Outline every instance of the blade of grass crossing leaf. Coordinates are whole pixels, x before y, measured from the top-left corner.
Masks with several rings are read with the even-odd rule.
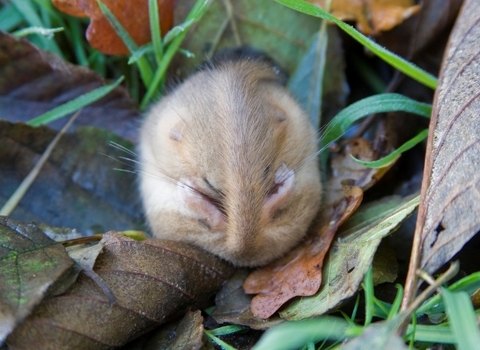
[[[139,49],[134,41],[129,34],[122,25],[108,8],[101,0],[96,0],[102,12],[114,29],[117,34],[122,40],[132,54]],[[136,63],[139,69],[142,80],[146,87],[150,86],[152,82],[153,69],[152,68],[146,57],[142,56],[136,61]]]
[[[28,190],[32,184],[35,180],[43,166],[50,156],[53,150],[56,146],[63,135],[73,123],[80,113],[79,111],[75,114],[74,114],[66,124],[50,143],[42,155],[33,168],[15,191],[0,210],[0,216],[9,216],[17,206]]]
[[[213,329],[209,331],[212,335],[217,336],[226,335],[238,332],[239,331],[241,331],[245,329],[246,328],[241,326],[235,325],[227,325],[229,326],[218,327],[220,328]]]
[[[211,331],[207,330],[204,330],[204,333],[210,341],[219,346],[223,349],[226,350],[236,350],[236,349],[214,335],[213,335]]]
[[[373,161],[363,161],[354,157],[350,155],[353,160],[359,164],[369,168],[381,168],[387,166],[403,153],[412,148],[424,140],[428,137],[428,129],[425,129],[414,137],[405,143],[397,149],[388,155],[380,159]]]
[[[480,272],[477,272],[465,277],[449,286],[448,289],[453,292],[454,291],[463,291],[470,295],[477,291],[480,287]],[[444,305],[442,299],[440,295],[435,295],[429,299],[424,302],[418,309],[415,313],[420,316],[424,314],[431,314],[444,312]]]
[[[164,45],[167,45],[175,39],[175,37],[189,29],[195,21],[192,19],[174,27],[165,35],[164,40]]]
[[[399,312],[400,309],[403,296],[403,286],[399,284],[396,285],[397,291],[397,293],[393,303],[390,309],[387,319],[389,320],[396,316]]]
[[[346,338],[346,333],[349,328],[348,322],[340,318],[328,316],[322,316],[324,317],[303,320],[299,321],[289,321],[274,327],[265,332],[252,350],[268,350],[272,349],[279,350],[289,350],[299,348],[310,341],[317,342],[324,339],[337,340],[342,340]]]
[[[455,337],[455,341],[459,350],[466,350],[477,349],[480,345],[480,333],[478,328],[476,316],[469,297],[467,293],[463,292],[450,292],[447,288],[442,288],[442,294],[445,305],[449,323]]]
[[[29,25],[33,27],[47,27],[38,14],[36,4],[30,0],[11,0],[11,2]],[[39,36],[33,39],[33,41],[37,41],[39,46],[43,48],[53,52],[63,58],[63,54],[58,46],[55,41],[49,40],[43,36]]]
[[[370,114],[394,111],[401,111],[413,113],[424,117],[429,118],[431,113],[431,105],[415,101],[403,95],[391,93],[386,93],[365,98],[345,108],[333,118],[326,128],[321,141],[321,149],[333,142],[342,136],[354,122]]]
[[[86,106],[96,101],[102,97],[106,95],[116,87],[122,82],[124,78],[120,77],[115,83],[109,85],[103,86],[80,96],[47,112],[27,122],[27,124],[33,126],[37,126],[49,123],[77,110]]]
[[[292,0],[276,0],[278,3],[303,13],[332,21],[353,38],[366,47],[386,62],[413,79],[433,89],[435,89],[437,85],[437,79],[432,75],[428,73],[397,55],[396,55],[372,41],[364,35],[360,33],[351,26],[339,20],[327,12],[315,5],[304,1]]]
[[[149,6],[149,13],[150,27],[153,46],[155,56],[158,65],[160,65],[163,57],[163,48],[161,36],[161,30],[159,13],[158,8],[158,4],[157,0],[149,0],[148,4]]]
[[[78,63],[83,66],[88,66],[88,61],[87,56],[83,42],[83,35],[82,30],[80,26],[80,22],[75,18],[68,17],[66,19],[68,26],[70,30],[65,32],[69,37],[69,38],[72,43],[75,53],[76,58]]]
[[[408,325],[406,333],[409,337],[413,332],[413,337],[414,341],[421,342],[441,343],[446,344],[451,344],[455,343],[455,339],[450,327],[443,325],[437,325],[433,326],[427,325]]]
[[[365,327],[371,324],[373,318],[374,300],[373,275],[372,277],[372,267],[370,267],[367,272],[364,278],[363,287],[365,295],[365,321],[364,325]]]
[[[64,28],[54,28],[34,27],[27,27],[29,28],[24,28],[14,32],[14,33],[11,34],[18,38],[33,34],[37,34],[45,37],[49,39],[51,39],[52,38],[54,33],[60,32],[64,30]]]
[[[151,82],[147,87],[147,91],[141,103],[140,108],[144,109],[148,103],[152,98],[158,90],[159,85],[164,76],[167,69],[173,57],[178,50],[187,32],[185,31],[177,36],[168,47],[165,52],[161,63],[155,72],[154,76]],[[192,20],[195,22],[201,18],[205,12],[211,0],[198,0],[195,4],[185,20],[185,22]]]
[[[8,32],[15,28],[16,27],[21,24],[22,20],[22,17],[20,13],[13,5],[9,4],[10,5],[4,5],[0,10],[0,30],[2,30]]]

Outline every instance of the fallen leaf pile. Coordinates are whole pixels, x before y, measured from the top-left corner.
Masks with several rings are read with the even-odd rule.
[[[162,240],[135,241],[111,231],[96,245],[67,249],[44,235],[55,226],[75,227],[83,233],[141,228],[143,221],[132,168],[133,149],[140,112],[122,87],[83,110],[73,132],[65,135],[35,182],[10,218],[0,217],[0,339],[13,349],[70,349],[109,349],[127,344],[130,349],[170,348],[202,348],[204,328],[214,321],[234,323],[264,330],[288,320],[299,320],[324,315],[357,293],[366,272],[373,264],[375,282],[393,282],[397,273],[397,258],[379,254],[381,242],[420,206],[405,301],[406,305],[419,284],[414,274],[418,267],[432,273],[450,260],[480,229],[480,181],[479,114],[480,106],[478,38],[480,34],[478,1],[466,0],[445,55],[439,86],[436,92],[421,197],[414,192],[369,198],[365,191],[381,180],[408,171],[408,166],[390,164],[388,168],[370,170],[354,162],[350,155],[366,161],[378,159],[391,150],[377,147],[387,134],[388,149],[402,132],[382,121],[375,124],[374,142],[356,136],[344,141],[340,151],[332,156],[324,183],[323,208],[303,243],[275,263],[252,271],[238,270],[219,258],[190,245]],[[314,114],[333,115],[344,106],[348,93],[341,37],[333,26],[320,34],[318,20],[274,3],[257,0],[234,1],[213,0],[204,16],[186,36],[181,47],[197,56],[176,55],[171,70],[181,76],[220,48],[246,44],[266,51],[285,68],[297,75],[292,88],[301,92],[297,99],[312,102],[311,85],[323,89]],[[47,127],[32,128],[21,123],[104,84],[104,79],[90,70],[73,65],[24,41],[0,31],[0,119],[0,149],[0,200],[4,202],[28,172],[56,133]],[[455,16],[460,1],[426,0],[419,4],[412,0],[332,0],[332,14],[356,22],[358,29],[381,40],[390,39],[401,54],[426,57],[423,52]],[[92,19],[86,34],[91,45],[108,54],[125,54],[129,52],[101,12],[96,0],[52,1],[64,13]],[[148,0],[124,1],[102,0],[139,46],[150,42]],[[395,348],[403,348],[403,343],[386,323],[364,333],[351,347],[374,341],[376,337],[393,339]],[[162,36],[173,26],[173,0],[158,0]],[[327,40],[325,78],[321,83],[315,82],[314,68],[319,65],[318,40]],[[195,0],[178,1],[176,17],[185,17]],[[198,308],[211,306],[211,297],[216,294],[216,309],[204,320]],[[109,146],[112,141],[126,147],[123,152]],[[397,173],[383,176],[393,165]],[[323,7],[326,1],[308,0]],[[65,121],[57,121],[52,127],[58,129]],[[397,180],[396,185],[411,185]],[[403,118],[400,122],[410,128]]]
[[[193,306],[201,307],[233,271],[232,266],[213,255],[191,246],[173,241],[150,240],[138,242],[114,233],[105,234],[103,240],[103,251],[98,254],[93,270],[105,287],[93,280],[84,273],[80,273],[75,283],[62,294],[48,295],[46,288],[58,279],[61,273],[72,265],[72,261],[67,257],[61,244],[49,240],[33,225],[25,225],[3,217],[0,238],[13,242],[21,235],[25,235],[26,242],[34,238],[36,242],[31,254],[25,254],[25,249],[9,243],[10,250],[2,257],[3,262],[16,257],[12,264],[1,264],[3,295],[10,300],[13,307],[9,314],[12,326],[25,318],[26,314],[31,313],[7,338],[7,344],[16,349],[30,349],[32,343],[43,349],[104,349],[122,345],[135,338],[183,313]],[[27,285],[23,280],[35,280],[36,272],[49,273],[38,263],[42,260],[53,267],[60,265],[64,267],[55,275],[49,276],[49,282]],[[68,261],[61,264],[47,250],[49,246],[59,250]],[[18,308],[19,302],[18,297],[29,299],[28,310]],[[35,299],[20,293],[29,290],[41,296]],[[104,289],[111,291],[115,299],[110,301]],[[33,237],[22,227],[28,227],[38,238]],[[22,280],[13,280],[10,276],[20,276]],[[43,297],[44,299],[39,305],[33,308]],[[2,335],[9,334],[10,329]]]

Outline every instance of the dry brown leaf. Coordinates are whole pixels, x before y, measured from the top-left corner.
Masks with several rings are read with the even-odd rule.
[[[332,0],[331,7],[331,11],[332,15],[342,20],[353,20],[357,22],[357,29],[367,35],[375,35],[382,31],[386,31],[391,29],[419,11],[421,6],[415,5],[415,1],[411,0]],[[306,0],[319,5],[324,9],[326,0]]]
[[[253,329],[262,330],[266,330],[285,321],[277,317],[273,317],[267,320],[262,319],[254,316],[251,309],[251,304],[252,296],[245,294],[243,288],[243,284],[249,273],[249,270],[239,270],[224,284],[222,288],[217,294],[215,298],[215,308],[211,315],[217,323],[230,323],[234,324],[245,325]]]
[[[0,31],[0,48],[1,53],[0,68],[0,118],[14,122],[25,122],[77,97],[93,90],[105,84],[104,79],[96,73],[83,67],[76,66],[65,61],[52,53],[40,50],[29,42]],[[136,120],[140,114],[124,87],[119,86],[100,100],[84,108],[81,114],[73,125],[84,125],[95,126],[111,130],[119,135],[131,141],[135,141],[136,135]],[[64,119],[48,124],[53,128],[59,130],[65,123]]]
[[[204,328],[203,323],[203,318],[199,309],[195,311],[190,311],[180,320],[168,324],[160,330],[147,334],[134,342],[127,344],[126,348],[129,350],[160,350],[164,349],[173,350],[182,350],[187,349],[196,350],[201,349],[203,342],[203,332]]]
[[[116,33],[108,21],[103,15],[96,0],[53,0],[53,4],[61,11],[76,17],[89,17],[91,22],[87,29],[86,36],[92,47],[106,54],[117,55],[129,54],[129,52],[122,40]],[[150,28],[149,21],[148,0],[103,0],[102,2],[106,5],[130,35],[137,45],[142,45],[150,42]],[[161,30],[162,36],[173,26],[173,10],[174,0],[157,0],[159,11]]]
[[[26,320],[7,338],[7,343],[16,349],[30,349],[32,344],[42,349],[101,349],[120,346],[165,322],[177,315],[181,315],[190,306],[204,303],[220,286],[223,281],[233,272],[233,267],[229,264],[213,255],[191,246],[177,242],[157,240],[138,242],[113,233],[104,235],[105,244],[104,251],[97,259],[94,270],[100,276],[116,297],[116,303],[110,304],[106,296],[95,282],[81,274],[77,281],[65,294],[44,300]]]
[[[415,286],[415,272],[418,267],[432,273],[448,261],[462,248],[464,244],[480,230],[480,84],[480,52],[478,41],[480,34],[480,5],[478,1],[466,0],[452,32],[445,54],[438,86],[435,97],[427,149],[421,199],[414,241],[414,250],[409,270],[408,291],[404,304],[408,301],[408,297],[413,295]]]
[[[27,224],[2,216],[0,220],[0,345],[16,325],[22,321],[31,313],[33,309],[45,296],[49,290],[73,265],[73,261],[69,258],[61,244],[51,240],[34,224]]]

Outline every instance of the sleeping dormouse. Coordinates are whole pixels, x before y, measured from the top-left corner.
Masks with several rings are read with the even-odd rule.
[[[201,247],[239,266],[257,266],[266,264],[280,257],[297,245],[304,237],[320,207],[321,185],[318,165],[314,157],[317,151],[316,133],[305,114],[283,85],[285,77],[270,59],[251,49],[241,48],[222,52],[150,108],[141,128],[139,141],[140,186],[143,206],[154,237],[188,242]]]

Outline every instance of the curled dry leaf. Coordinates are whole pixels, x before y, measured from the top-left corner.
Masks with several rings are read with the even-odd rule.
[[[16,349],[31,349],[31,343],[42,349],[104,349],[123,345],[176,316],[180,315],[193,305],[201,305],[220,287],[222,283],[234,270],[232,266],[219,258],[198,248],[177,242],[158,240],[136,241],[112,233],[104,235],[105,244],[104,251],[97,259],[94,270],[100,276],[116,297],[117,302],[112,305],[97,284],[82,274],[77,281],[65,294],[44,300],[24,322],[7,338],[7,343]]]
[[[464,244],[480,230],[480,145],[480,49],[477,41],[480,36],[480,5],[478,1],[466,0],[453,29],[445,54],[438,87],[436,91],[428,141],[422,190],[422,198],[418,216],[414,242],[414,250],[410,264],[406,302],[413,295],[415,286],[415,272],[418,267],[432,273],[448,261],[462,248]]]
[[[217,294],[215,298],[215,308],[211,315],[217,323],[229,323],[245,325],[253,329],[262,330],[266,330],[284,321],[278,317],[272,317],[267,320],[254,316],[250,307],[252,298],[253,297],[244,293],[243,286],[244,282],[249,273],[249,270],[239,270],[224,284],[222,288]]]
[[[342,20],[352,20],[356,21],[358,30],[367,35],[375,35],[382,31],[386,31],[391,29],[419,11],[421,6],[415,4],[415,0],[371,0],[363,1],[341,0],[336,0],[331,2],[331,11],[332,15]],[[319,5],[325,9],[326,0],[306,0]]]
[[[17,324],[24,320],[41,301],[45,296],[52,285],[73,266],[73,261],[69,258],[61,244],[49,239],[35,224],[27,224],[5,217],[0,217],[0,344]]]
[[[56,55],[39,49],[27,41],[15,37],[0,31],[0,51],[2,55],[0,62],[0,118],[13,122],[25,122],[44,113],[81,95],[89,92],[105,84],[104,80],[101,76],[86,68],[77,66],[64,61]],[[83,109],[81,114],[73,125],[84,125],[95,126],[110,130],[131,141],[135,141],[136,135],[136,121],[140,114],[124,87],[119,86],[101,99]],[[58,120],[48,125],[58,130],[65,124],[65,120]]]
[[[342,154],[337,156],[332,162],[332,169],[333,175],[327,182],[325,186],[324,204],[316,227],[311,233],[304,243],[279,260],[270,265],[255,271],[245,280],[244,287],[246,294],[257,294],[252,300],[251,306],[254,316],[262,318],[267,318],[274,314],[285,302],[297,296],[310,296],[318,292],[322,282],[322,273],[323,261],[338,228],[358,207],[363,197],[363,191],[373,185],[388,169],[369,169],[354,162],[351,158],[351,154],[363,160],[374,160],[376,155],[370,143],[363,139],[357,138],[350,141],[349,145]],[[340,195],[340,185],[342,190]]]
[[[291,320],[298,320],[322,315],[336,307],[345,300],[356,293],[360,284],[363,280],[366,272],[370,267],[378,246],[383,238],[395,230],[416,208],[419,202],[419,195],[415,197],[410,196],[403,198],[395,196],[372,202],[361,207],[341,228],[325,260],[322,279],[322,287],[319,293],[311,297],[306,297],[295,300],[284,310],[280,312],[280,317]]]
[[[86,35],[87,39],[92,47],[106,54],[117,55],[129,54],[129,51],[121,39],[116,33],[108,21],[103,15],[98,5],[97,0],[53,0],[53,4],[61,11],[76,17],[89,17],[91,22],[87,29]],[[137,45],[142,45],[150,42],[150,30],[148,4],[148,0],[103,0],[102,2],[106,5],[130,35]],[[161,29],[163,36],[173,26],[173,14],[174,0],[157,0],[158,5]]]

